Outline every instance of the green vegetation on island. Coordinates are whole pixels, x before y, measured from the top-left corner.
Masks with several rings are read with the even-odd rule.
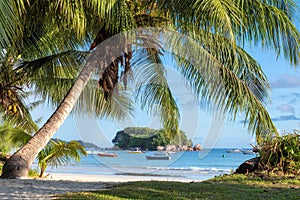
[[[141,149],[156,150],[158,146],[165,146],[169,144],[171,144],[177,146],[188,146],[188,147],[192,146],[192,141],[187,138],[186,134],[182,131],[181,130],[176,133],[171,133],[171,134],[166,131],[162,130],[164,129],[157,130],[145,127],[128,127],[123,130],[117,132],[116,135],[112,141],[113,142],[115,146],[117,146],[122,149],[127,149],[136,147],[140,147]],[[175,135],[175,137],[173,138],[167,137],[170,135]]]

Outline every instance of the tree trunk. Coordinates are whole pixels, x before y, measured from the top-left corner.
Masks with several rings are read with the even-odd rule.
[[[45,167],[42,167],[40,173],[39,178],[43,178],[44,174],[44,173],[46,169]]]
[[[91,75],[95,70],[97,66],[99,58],[103,57],[101,49],[97,52],[97,48],[89,57],[84,67],[71,88],[67,94],[62,102],[57,109],[48,120],[30,140],[20,149],[9,158],[5,163],[3,167],[1,178],[16,178],[25,177],[28,175],[28,171],[35,158],[41,149],[45,147],[45,146],[56,132],[59,127],[60,127],[71,111],[73,107],[80,95],[85,86],[89,80]]]
[[[73,85],[57,109],[39,131],[20,149],[9,158],[5,163],[3,167],[1,178],[14,178],[25,177],[28,175],[28,171],[35,158],[41,149],[45,147],[57,130],[60,127],[71,111],[84,88],[88,82],[92,74],[96,70],[97,66],[102,74],[105,69],[109,65],[122,55],[127,52],[127,48],[132,45],[133,40],[129,33],[125,32],[114,36],[107,34],[102,37],[102,41],[86,60],[86,63]]]

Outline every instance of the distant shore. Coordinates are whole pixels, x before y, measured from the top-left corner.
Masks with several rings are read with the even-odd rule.
[[[158,176],[141,175],[127,174],[105,175],[78,174],[64,173],[50,173],[46,178],[38,179],[29,178],[23,179],[0,179],[0,199],[49,199],[55,197],[55,195],[70,192],[98,190],[116,184],[123,182],[138,181],[168,181],[189,182],[192,180],[180,177]]]

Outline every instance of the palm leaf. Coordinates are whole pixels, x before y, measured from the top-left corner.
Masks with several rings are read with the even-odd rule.
[[[136,100],[140,101],[142,110],[146,109],[152,115],[156,114],[160,114],[161,120],[163,122],[164,128],[168,131],[173,131],[173,133],[177,133],[176,131],[178,130],[180,117],[179,109],[167,82],[166,77],[165,70],[163,65],[157,52],[145,52],[143,53],[137,53],[136,60],[132,63],[136,70],[135,96]],[[175,136],[169,136],[173,138]]]
[[[299,50],[300,48],[300,34],[293,23],[293,15],[297,8],[293,2],[288,0],[278,1],[252,1],[236,0],[239,7],[243,12],[241,19],[243,20],[242,25],[236,24],[236,34],[239,40],[245,42],[249,42],[255,45],[260,42],[262,47],[274,50],[278,56],[283,52],[284,56],[289,59],[290,63],[296,66],[299,62],[300,54]]]
[[[79,161],[81,155],[87,155],[87,154],[84,148],[78,141],[74,141],[66,142],[59,140],[51,140],[49,144],[39,153],[38,157],[39,163],[44,164],[42,163],[47,163],[47,165],[51,165],[52,166],[57,167],[57,165],[67,164],[71,159],[76,159],[74,160]]]
[[[173,49],[180,70],[192,88],[198,98],[207,105],[212,106],[211,110],[217,108],[217,110],[225,114],[229,114],[235,121],[238,112],[245,113],[245,124],[247,121],[249,131],[256,133],[258,137],[266,131],[276,131],[276,130],[268,113],[259,98],[253,92],[260,90],[265,91],[265,87],[254,89],[252,87],[244,76],[239,77],[240,73],[235,74],[231,69],[226,66],[216,57],[211,53],[197,44],[196,42],[186,37],[181,37],[180,43],[175,40],[172,45],[178,47]],[[248,74],[254,77],[253,83],[254,85],[256,74],[262,73],[259,66],[253,65],[246,65],[239,68],[252,66],[257,72],[250,68],[242,72]],[[247,58],[251,58],[239,50],[239,54]],[[174,40],[174,35],[172,35],[172,40],[166,40],[169,42]],[[262,81],[262,86],[267,86],[267,84]],[[262,94],[260,98],[265,97]],[[244,58],[240,56],[239,59]],[[179,54],[182,57],[178,57]]]
[[[78,100],[74,107],[73,113],[77,115],[85,115],[101,117],[107,117],[113,119],[121,120],[126,118],[132,114],[133,108],[133,103],[129,95],[120,84],[119,89],[114,91],[114,95],[106,101],[103,91],[97,87],[97,81],[91,80],[84,89]]]

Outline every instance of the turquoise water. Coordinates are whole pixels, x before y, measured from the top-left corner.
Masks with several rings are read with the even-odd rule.
[[[117,174],[126,174],[130,173],[169,176],[187,178],[193,180],[205,180],[218,175],[227,174],[233,171],[242,163],[247,160],[256,156],[255,154],[230,153],[226,153],[226,149],[214,149],[210,150],[204,150],[200,152],[178,152],[171,155],[171,160],[147,160],[145,155],[150,155],[154,153],[150,151],[142,154],[128,154],[127,151],[115,151],[119,156],[115,158],[107,157],[100,157],[95,154],[90,154],[82,158],[80,162],[73,162],[70,164],[53,168],[49,167],[47,171],[49,173],[53,172],[60,173],[100,174],[104,175]]]

